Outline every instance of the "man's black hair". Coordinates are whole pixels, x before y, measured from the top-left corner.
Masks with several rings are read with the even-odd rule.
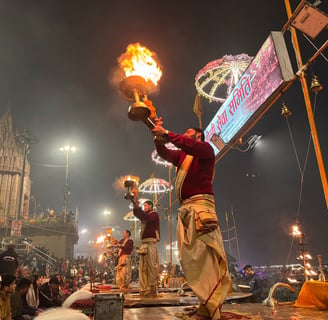
[[[201,133],[201,141],[204,141],[205,139],[204,131],[200,128],[196,127],[192,127],[193,130],[195,130],[196,134],[199,133]]]
[[[143,203],[147,203],[147,204],[152,206],[153,208],[153,202],[151,200],[147,200]]]
[[[32,282],[30,279],[25,278],[21,278],[18,282],[17,285],[17,289],[28,288],[29,288]]]
[[[249,264],[248,264],[243,267],[244,272],[245,270],[249,269],[253,270],[252,266]]]
[[[8,244],[7,246],[7,250],[10,251],[15,251],[15,244]]]
[[[49,284],[55,284],[59,285],[59,281],[57,277],[53,276],[55,277],[51,277],[49,281]]]
[[[15,275],[8,273],[6,273],[1,275],[1,291],[4,287],[8,286],[9,287],[14,281],[15,283],[16,277],[17,276],[13,276]]]
[[[128,230],[125,230],[129,236],[130,238],[131,234],[130,230],[126,229]]]

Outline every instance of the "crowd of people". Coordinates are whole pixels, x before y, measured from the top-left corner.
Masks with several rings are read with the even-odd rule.
[[[90,272],[94,266],[94,274],[100,282],[104,272],[96,259],[79,257],[74,259],[61,259],[51,256],[46,248],[42,246],[38,246],[37,251],[28,249],[32,246],[26,246],[26,250],[17,252],[15,244],[9,243],[0,255],[0,279],[1,283],[0,292],[0,320],[7,320],[12,319],[17,320],[32,319],[47,309],[61,306],[64,300],[73,293],[79,289],[90,280]],[[16,246],[21,247],[22,241],[18,241]],[[29,240],[24,239],[24,242]]]
[[[39,265],[35,256],[31,258],[28,253],[20,258],[16,252],[14,244],[8,244],[6,250],[1,253],[0,258],[0,274],[1,278],[0,297],[0,319],[5,320],[17,320],[32,319],[46,309],[60,306],[67,296],[78,290],[79,286],[78,278],[67,274],[62,275],[58,273],[54,275],[47,274],[51,268],[43,268]]]
[[[90,280],[90,272],[95,270],[95,282],[104,282],[103,271],[95,259],[79,257],[75,259],[58,259],[58,263],[42,269],[40,261],[35,255],[31,258],[31,252],[22,257],[17,255],[14,244],[9,244],[6,249],[0,256],[0,272],[1,276],[0,301],[0,319],[30,319],[49,308],[60,306],[65,299],[84,285]],[[229,273],[235,288],[238,292],[238,284],[245,284],[243,291],[253,293],[248,302],[260,302],[265,299],[271,286],[277,282],[287,282],[288,277],[293,276],[301,281],[303,277],[302,269],[290,266],[272,267],[253,267],[247,264],[240,270],[237,265],[229,264]],[[167,271],[171,275],[170,266],[158,265],[157,255],[149,248],[149,239],[153,239],[150,244],[155,246],[159,238],[159,232],[150,233],[144,228],[142,241],[146,246],[145,252],[139,252],[139,265],[141,276],[139,281],[141,298],[156,297],[158,288],[162,287],[162,283],[158,282],[159,274],[163,271]],[[119,258],[116,268],[116,277],[109,282],[116,283],[120,290],[125,293],[131,284],[131,253],[133,249],[133,242],[130,238],[130,231],[125,229],[122,239],[118,242],[119,250]],[[143,223],[147,223],[147,218],[153,210],[150,203],[142,208],[136,206],[136,215],[141,219],[143,215],[147,215]],[[282,301],[294,300],[296,296],[289,292],[277,292],[277,300]],[[148,277],[148,272],[153,272],[153,279]],[[157,230],[157,218],[155,222],[153,230]],[[181,269],[178,276],[185,276]],[[10,309],[10,318],[6,318]]]
[[[231,292],[234,275],[228,263],[218,222],[212,185],[215,165],[215,157],[213,149],[204,139],[203,131],[198,128],[189,128],[181,135],[165,129],[161,118],[154,118],[154,126],[151,131],[154,136],[154,142],[159,156],[177,167],[175,182],[176,196],[180,203],[178,211],[177,235],[179,259],[185,279],[200,303],[197,309],[197,317],[216,320],[221,318],[221,309],[227,294]],[[104,273],[103,266],[90,257],[86,259],[78,258],[74,260],[64,259],[57,259],[41,248],[37,251],[45,253],[45,257],[35,255],[32,250],[20,262],[14,246],[10,244],[0,257],[1,288],[0,293],[0,319],[32,319],[45,309],[61,305],[64,299],[78,289],[81,285],[90,280],[91,273],[94,281],[100,281]],[[141,246],[138,250],[140,298],[157,298],[160,269],[157,244],[160,239],[160,225],[159,216],[150,199],[140,205],[135,186],[124,197],[133,203],[133,215],[141,221],[142,226],[140,236]],[[134,246],[129,229],[125,230],[122,239],[115,245],[119,248],[117,266],[116,264],[114,280],[121,291],[129,289],[132,277],[131,256]],[[252,302],[260,302],[263,298],[263,280],[250,264],[243,267],[243,275],[249,285],[245,286],[252,295]],[[168,148],[162,141],[172,143],[177,149]]]
[[[3,254],[9,250],[10,255],[15,255],[15,260],[18,265],[17,267],[12,266],[11,272],[15,273],[20,278],[27,268],[31,274],[36,274],[44,278],[48,278],[54,274],[59,274],[66,278],[75,278],[80,282],[90,278],[90,270],[93,269],[94,276],[98,281],[102,281],[108,270],[108,266],[104,263],[100,263],[96,257],[86,257],[80,256],[72,258],[59,258],[50,253],[49,249],[42,245],[34,245],[30,239],[26,238],[21,239],[16,239],[15,243],[4,239],[0,242],[1,244],[0,253],[3,252]],[[1,263],[0,264],[0,274],[3,273]]]

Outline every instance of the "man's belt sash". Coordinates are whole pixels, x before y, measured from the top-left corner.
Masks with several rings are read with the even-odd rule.
[[[183,201],[183,203],[180,209],[186,208],[188,211],[191,206],[194,210],[195,217],[196,231],[202,234],[210,232],[214,230],[218,227],[218,220],[216,212],[214,197],[213,195],[205,194],[200,194],[191,197]]]
[[[176,198],[179,200],[180,204],[183,202],[181,195],[182,186],[185,178],[188,172],[193,159],[193,156],[191,155],[186,155],[177,173],[175,183]]]

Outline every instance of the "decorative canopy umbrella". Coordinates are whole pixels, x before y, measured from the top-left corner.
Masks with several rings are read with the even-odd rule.
[[[159,156],[156,149],[152,152],[152,161],[156,163],[154,164],[160,165],[164,165],[166,167],[171,167],[172,165],[171,163],[165,160]],[[178,150],[178,149],[175,145],[171,143],[168,143],[164,146],[171,150]]]
[[[153,199],[154,205],[155,207],[157,204],[157,195],[161,193],[165,193],[171,191],[172,187],[166,180],[159,178],[150,178],[139,185],[138,190],[139,192],[151,194],[153,195]]]
[[[126,214],[125,215],[123,219],[126,221],[136,221],[139,219],[135,217],[133,213],[133,211],[130,211]]]
[[[241,54],[237,55],[226,55],[219,59],[210,62],[197,73],[195,80],[195,85],[197,92],[211,102],[218,102],[223,103],[229,95],[245,70],[247,68],[253,57],[249,56],[246,54]],[[226,88],[226,92],[221,89]]]

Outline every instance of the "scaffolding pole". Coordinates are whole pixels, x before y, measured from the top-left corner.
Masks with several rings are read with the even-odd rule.
[[[326,174],[323,160],[318,136],[315,122],[311,103],[307,83],[305,77],[304,68],[301,55],[297,36],[295,28],[290,26],[290,21],[293,16],[289,0],[285,0],[285,4],[287,15],[289,20],[287,24],[291,32],[292,36],[293,45],[295,53],[297,64],[300,71],[299,76],[301,82],[307,114],[311,131],[312,138],[316,156],[323,189],[324,194],[326,202],[326,206],[328,209],[328,189],[327,178]],[[299,8],[306,1],[302,0],[298,7]],[[286,27],[283,28],[286,29]]]

